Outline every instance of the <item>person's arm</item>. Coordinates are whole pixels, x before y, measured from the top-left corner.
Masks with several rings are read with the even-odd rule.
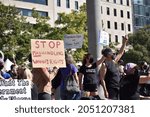
[[[78,84],[79,86],[79,79],[77,73],[72,74],[74,75],[74,77]]]
[[[100,78],[101,84],[104,90],[105,97],[108,98],[108,92],[106,87],[105,80],[104,81],[107,70],[106,65],[103,63],[100,69]]]
[[[83,88],[82,80],[83,78],[83,74],[81,73],[79,73],[79,82],[80,90],[84,89]]]
[[[103,63],[105,59],[104,55],[103,57],[102,55],[101,59],[99,59],[96,63],[97,66]]]
[[[127,36],[123,37],[123,40],[122,45],[119,51],[119,52],[116,57],[115,60],[117,62],[120,60],[124,53],[124,50],[128,40]]]
[[[148,82],[150,80],[150,76],[148,76],[142,75],[141,77],[140,75],[139,84],[143,84]]]

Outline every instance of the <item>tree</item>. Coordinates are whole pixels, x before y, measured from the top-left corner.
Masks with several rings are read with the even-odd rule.
[[[125,55],[124,57],[125,61],[126,62],[130,62],[139,63],[141,61],[148,61],[146,62],[150,63],[150,26],[148,26],[144,28],[139,30],[136,32],[130,35],[129,41],[129,45],[130,43],[133,47],[133,49],[128,51]]]
[[[1,2],[0,4],[0,37],[0,50],[1,50],[5,53],[5,57],[8,58],[12,58],[13,53],[14,54],[18,57],[15,57],[19,60],[23,60],[22,57],[26,55],[24,54],[30,49],[25,47],[29,46],[29,34],[28,29],[30,28],[30,24],[25,21],[27,20],[23,17],[19,15],[19,10],[13,6],[4,6]]]
[[[63,40],[65,34],[83,34],[84,36],[84,43],[82,48],[81,49],[77,49],[74,53],[73,55],[75,60],[77,61],[81,61],[84,55],[88,50],[88,46],[87,42],[88,44],[87,33],[87,24],[86,9],[86,5],[84,4],[85,5],[81,6],[79,11],[73,11],[69,14],[63,13],[59,13],[59,18],[56,20],[55,25],[56,25],[55,27],[50,30],[52,30],[50,34],[47,36],[50,37],[52,39],[59,39]]]

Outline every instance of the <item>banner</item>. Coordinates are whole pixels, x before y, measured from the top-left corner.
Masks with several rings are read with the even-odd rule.
[[[31,100],[31,83],[30,81],[26,79],[18,80],[16,79],[12,80],[8,80],[4,79],[6,80],[0,80],[0,100]]]
[[[82,34],[66,34],[64,37],[64,44],[66,49],[73,49],[82,48],[83,42],[83,38],[84,38]]]
[[[54,67],[66,67],[65,57],[64,46],[64,42],[61,40],[46,40],[32,39],[31,42],[31,48],[32,58],[32,62],[33,68],[37,68]]]

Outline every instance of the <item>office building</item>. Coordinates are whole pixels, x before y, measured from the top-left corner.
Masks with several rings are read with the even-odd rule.
[[[134,16],[133,14],[134,18],[133,16],[134,20],[133,19],[134,22],[134,29],[136,30],[140,28],[142,28],[147,25],[150,25],[150,0],[133,0],[133,12]]]

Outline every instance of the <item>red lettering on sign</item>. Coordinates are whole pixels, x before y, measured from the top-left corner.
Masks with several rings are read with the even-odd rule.
[[[39,41],[35,41],[35,45],[37,46],[34,47],[39,48]]]

